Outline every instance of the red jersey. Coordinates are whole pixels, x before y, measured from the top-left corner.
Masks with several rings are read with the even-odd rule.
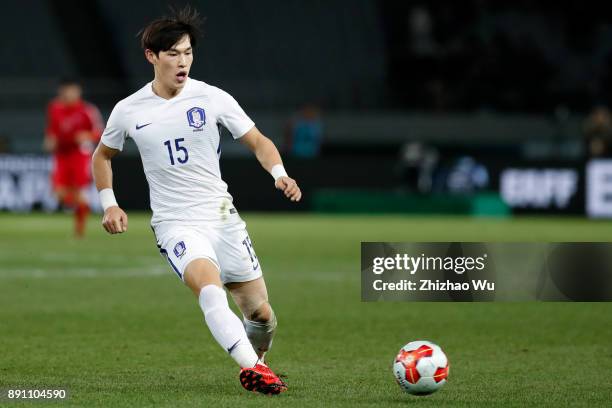
[[[47,121],[46,134],[57,140],[57,146],[55,154],[68,154],[81,151],[83,147],[77,142],[77,135],[82,131],[86,131],[93,132],[93,138],[90,144],[92,145],[98,141],[103,130],[103,124],[101,116],[98,110],[95,106],[84,101],[79,101],[73,104],[67,105],[56,99],[49,103],[47,111]]]

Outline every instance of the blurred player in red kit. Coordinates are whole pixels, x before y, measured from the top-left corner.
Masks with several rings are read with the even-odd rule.
[[[104,127],[100,113],[95,106],[81,99],[82,89],[80,84],[76,80],[66,79],[60,82],[57,97],[50,102],[47,109],[47,122],[44,145],[46,150],[54,154],[54,167],[52,177],[54,191],[59,201],[64,205],[74,208],[75,220],[75,232],[77,237],[82,237],[85,230],[87,216],[89,212],[89,205],[86,197],[85,190],[91,182],[90,162],[93,149],[99,140]]]

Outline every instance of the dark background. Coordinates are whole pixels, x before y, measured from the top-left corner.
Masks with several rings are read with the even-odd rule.
[[[419,195],[441,194],[470,196],[498,190],[500,166],[514,164],[539,168],[552,161],[581,171],[589,156],[589,125],[602,135],[606,148],[595,157],[610,156],[612,128],[608,111],[598,123],[590,114],[608,104],[612,89],[612,17],[598,2],[508,1],[294,1],[189,1],[206,19],[203,38],[196,50],[191,75],[226,90],[236,98],[261,129],[284,153],[290,174],[298,178],[308,195],[299,209],[313,209],[312,196],[323,189],[348,189],[397,191]],[[149,21],[169,12],[166,1],[89,1],[32,0],[3,2],[0,30],[0,152],[16,154],[41,153],[46,104],[55,95],[58,78],[70,76],[82,79],[86,99],[98,105],[106,119],[115,103],[152,80],[152,69],[140,50],[137,34]],[[263,210],[285,208],[276,192],[259,189],[269,179],[245,149],[229,137],[223,137],[222,171],[240,208]],[[116,160],[117,190],[129,207],[146,208],[146,191],[141,170],[134,172],[122,169],[140,169],[135,146],[130,142],[122,156]],[[307,106],[316,110],[323,138],[319,153],[310,158],[291,157],[292,124]],[[458,172],[464,180],[453,186],[449,178]],[[487,180],[474,181],[484,168]],[[457,167],[467,157],[472,166]]]

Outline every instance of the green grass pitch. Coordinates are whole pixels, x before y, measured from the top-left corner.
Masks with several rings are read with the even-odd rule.
[[[279,318],[279,329],[268,361],[277,372],[284,374],[290,391],[275,398],[245,392],[239,384],[235,364],[214,341],[205,326],[194,296],[183,286],[157,252],[146,214],[131,214],[129,233],[111,237],[102,231],[97,217],[91,217],[87,238],[79,242],[71,237],[71,219],[64,215],[0,215],[0,388],[69,388],[70,398],[64,402],[31,403],[35,406],[140,407],[234,406],[382,406],[386,407],[493,406],[609,406],[612,396],[612,303],[360,303],[359,241],[438,241],[461,240],[492,241],[586,241],[611,239],[612,223],[576,219],[534,218],[506,220],[429,217],[276,215],[243,214],[266,277],[272,303]],[[450,381],[440,392],[427,397],[414,397],[403,393],[392,378],[391,362],[400,346],[414,339],[428,339],[442,345],[451,362]],[[0,406],[21,406],[26,404],[0,400]]]

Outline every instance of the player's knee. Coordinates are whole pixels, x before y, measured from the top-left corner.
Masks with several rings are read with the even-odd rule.
[[[249,320],[256,322],[266,323],[272,320],[274,316],[273,311],[269,302],[265,301],[262,304],[255,308],[245,317]]]

